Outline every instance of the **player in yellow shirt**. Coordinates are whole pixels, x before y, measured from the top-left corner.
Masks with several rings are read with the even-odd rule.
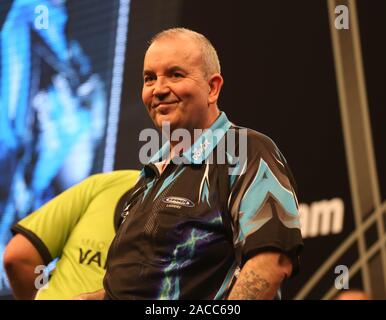
[[[128,193],[138,179],[139,171],[129,170],[124,170],[94,175],[62,193],[12,227],[12,231],[16,234],[9,243],[4,254],[4,263],[12,290],[16,298],[27,299],[70,299],[81,293],[97,291],[103,287],[102,281],[105,273],[105,264],[109,247],[114,237],[120,221],[122,209]],[[40,265],[46,266],[57,257],[58,262],[49,279],[47,285],[43,286],[49,278],[42,272],[42,267],[35,268]]]

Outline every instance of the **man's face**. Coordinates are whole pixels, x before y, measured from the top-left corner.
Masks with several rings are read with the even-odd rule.
[[[144,83],[142,93],[142,99],[155,125],[160,128],[165,121],[169,122],[172,131],[178,128],[184,128],[189,130],[206,128],[210,126],[209,117],[208,99],[210,88],[208,81],[204,77],[201,52],[195,41],[182,37],[174,38],[162,38],[154,42],[147,51],[144,61]]]

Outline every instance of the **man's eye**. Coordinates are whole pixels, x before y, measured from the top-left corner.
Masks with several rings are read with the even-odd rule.
[[[145,76],[144,78],[144,82],[147,83],[155,80],[156,79],[152,76]]]
[[[183,76],[183,74],[179,73],[175,73],[174,72],[173,77],[178,78],[182,78]]]

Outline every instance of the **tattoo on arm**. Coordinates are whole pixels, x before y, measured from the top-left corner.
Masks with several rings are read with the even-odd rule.
[[[240,300],[255,300],[261,298],[263,298],[271,286],[269,282],[265,279],[260,276],[253,270],[249,270],[236,282],[235,286],[232,291],[230,298]]]

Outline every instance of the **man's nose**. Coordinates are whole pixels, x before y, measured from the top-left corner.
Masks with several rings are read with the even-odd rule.
[[[156,96],[161,99],[166,96],[170,93],[170,89],[165,78],[163,77],[158,77],[154,86],[153,93],[154,96]]]

